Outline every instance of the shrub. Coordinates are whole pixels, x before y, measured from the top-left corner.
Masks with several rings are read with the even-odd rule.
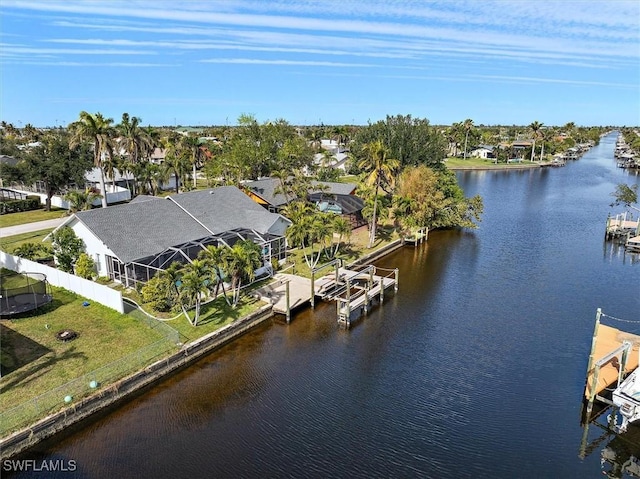
[[[60,270],[71,273],[73,272],[73,265],[78,259],[84,248],[84,242],[76,236],[75,232],[69,226],[65,226],[52,233],[53,247],[53,252]]]
[[[26,199],[3,201],[5,202],[0,202],[0,214],[5,214],[40,209],[41,207],[40,196],[27,196]]]
[[[21,245],[13,250],[13,254],[22,258],[24,258],[32,261],[41,256],[40,253],[47,252],[43,245],[36,243],[32,242],[28,242]]]
[[[89,256],[85,253],[81,253],[78,258],[75,264],[75,271],[77,276],[87,279],[92,279],[95,274],[95,269],[94,271],[95,264],[94,260]]]
[[[144,303],[148,305],[155,310],[161,312],[165,312],[169,311],[173,308],[175,295],[172,291],[172,284],[169,278],[161,275],[151,278],[141,289],[142,299]]]

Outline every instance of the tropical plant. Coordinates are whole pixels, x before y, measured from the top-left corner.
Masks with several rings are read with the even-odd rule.
[[[79,211],[91,209],[94,201],[103,197],[95,189],[88,188],[84,191],[75,190],[67,192],[63,197],[69,204],[69,213],[75,213]]]
[[[70,124],[69,129],[72,134],[70,141],[70,147],[74,148],[78,145],[84,142],[91,142],[93,146],[94,162],[94,166],[100,169],[100,189],[102,196],[102,206],[107,207],[107,201],[103,164],[106,158],[113,156],[113,138],[116,131],[112,125],[114,119],[108,118],[104,118],[101,113],[91,114],[85,111],[81,111],[79,115],[79,120]]]
[[[539,135],[539,131],[540,131],[543,125],[543,123],[537,121],[533,121],[529,126],[530,131],[531,129],[533,140],[531,156],[531,162],[535,161],[534,160],[536,141]]]
[[[85,246],[83,240],[77,237],[74,231],[69,226],[64,226],[54,231],[51,235],[53,244],[53,252],[56,262],[61,270],[72,274],[74,265],[83,251]]]
[[[150,279],[142,288],[141,291],[143,302],[156,311],[163,312],[170,311],[173,307],[176,299],[175,290],[175,285],[170,280],[168,276],[159,274]]]
[[[367,173],[366,184],[370,186],[374,186],[374,204],[370,229],[370,235],[368,248],[372,248],[375,241],[378,203],[377,199],[379,191],[381,188],[389,193],[386,188],[393,188],[395,181],[395,173],[399,166],[399,161],[388,157],[388,150],[380,140],[364,145],[364,150],[367,156],[360,162],[359,167]]]
[[[222,257],[222,262],[223,268],[231,278],[232,295],[231,308],[236,308],[240,298],[240,294],[243,281],[249,282],[254,280],[255,274],[255,270],[261,266],[262,262],[262,256],[260,247],[256,244],[249,240],[240,240],[231,247],[226,249]]]
[[[224,282],[225,276],[223,269],[224,261],[223,261],[227,246],[218,246],[208,245],[206,249],[200,252],[198,256],[201,259],[205,261],[210,271],[210,286],[215,283],[215,289],[213,295],[216,298],[221,287],[223,296],[228,305],[231,306],[231,302],[227,295]]]
[[[41,253],[46,252],[47,248],[43,244],[31,242],[26,242],[28,243],[24,243],[13,250],[13,254],[19,257],[34,261],[36,259],[41,256]]]
[[[201,304],[203,295],[208,292],[209,276],[206,262],[203,260],[195,259],[183,268],[178,288],[179,292],[179,297],[183,311],[192,325],[196,327],[199,320]],[[194,307],[194,317],[192,319],[186,310],[185,303],[190,307]]]
[[[467,153],[468,139],[470,131],[472,130],[474,126],[473,121],[472,119],[467,119],[462,123],[462,127],[465,133],[465,140],[464,153],[463,158],[466,159],[467,157]]]

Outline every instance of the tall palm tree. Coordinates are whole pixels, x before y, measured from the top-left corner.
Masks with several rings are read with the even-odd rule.
[[[152,151],[154,146],[154,142],[148,132],[139,125],[141,120],[138,116],[130,117],[128,113],[123,113],[121,123],[116,126],[120,139],[120,145],[124,151],[128,156],[131,163],[137,163],[148,157]]]
[[[399,161],[388,157],[388,148],[379,140],[364,145],[363,150],[367,155],[359,164],[359,168],[369,173],[365,181],[368,186],[374,186],[374,204],[369,242],[368,248],[372,248],[375,241],[378,203],[378,195],[380,188],[393,187],[395,183],[395,173],[400,165]]]
[[[467,149],[469,132],[473,129],[474,124],[472,119],[467,119],[463,122],[462,127],[465,132],[465,143],[463,159],[467,159]]]
[[[70,141],[70,148],[74,148],[84,142],[89,141],[93,143],[94,162],[94,166],[100,169],[100,188],[102,196],[102,207],[107,207],[107,199],[104,174],[103,163],[107,158],[112,156],[113,150],[113,139],[115,131],[112,118],[104,118],[101,113],[91,114],[85,111],[81,111],[79,115],[79,120],[70,124],[69,128],[72,133]]]
[[[537,121],[533,121],[529,126],[530,131],[531,130],[533,138],[532,150],[531,155],[531,160],[529,161],[533,162],[534,160],[535,148],[536,144],[536,140],[543,125],[543,123]]]
[[[204,152],[205,151],[201,149],[199,139],[197,136],[184,136],[180,142],[180,146],[185,150],[189,152],[190,162],[192,166],[193,188],[195,189],[197,185],[196,170],[197,167],[201,167],[203,162],[206,157]]]
[[[167,147],[164,161],[162,165],[162,170],[168,177],[172,173],[174,174],[176,183],[175,186],[176,193],[179,193],[180,189],[181,179],[188,170],[188,160],[185,155],[185,151],[181,146],[179,140],[169,138],[166,145]]]
[[[215,285],[214,297],[217,297],[219,288],[221,287],[223,296],[228,305],[231,306],[231,303],[228,297],[225,289],[224,280],[225,274],[223,270],[223,260],[227,246],[218,246],[208,245],[206,249],[200,252],[198,256],[201,259],[207,262],[207,265],[210,270],[210,278]]]
[[[249,240],[242,240],[235,243],[232,247],[225,250],[222,260],[224,269],[231,278],[232,294],[232,307],[236,308],[239,301],[242,284],[243,280],[253,281],[255,274],[255,270],[261,266],[261,250],[258,245]]]
[[[184,267],[180,281],[179,292],[183,311],[193,326],[197,326],[200,314],[200,310],[202,299],[202,295],[208,291],[208,280],[209,276],[206,262],[203,260],[195,259]],[[195,311],[193,319],[188,315],[184,306],[185,299],[189,307],[195,307]]]

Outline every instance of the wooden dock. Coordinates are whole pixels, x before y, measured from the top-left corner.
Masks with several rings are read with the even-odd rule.
[[[607,239],[612,239],[622,237],[640,235],[640,218],[635,220],[625,212],[626,213],[618,214],[614,217],[608,217],[607,220],[605,235]]]
[[[254,294],[259,299],[272,305],[274,312],[285,315],[289,323],[291,315],[291,310],[309,302],[313,309],[316,297],[326,301],[336,301],[337,305],[338,321],[350,325],[351,313],[361,309],[366,313],[375,299],[383,303],[385,291],[392,287],[397,291],[398,287],[398,269],[383,269],[370,265],[361,266],[356,269],[349,269],[341,267],[340,262],[336,261],[313,270],[314,272],[327,266],[335,266],[334,271],[317,279],[313,273],[311,279],[291,274],[278,273],[274,277],[274,281],[256,290]]]
[[[593,336],[591,353],[589,359],[585,388],[585,398],[588,402],[587,415],[591,413],[592,406],[595,399],[607,403],[607,399],[600,395],[614,385],[639,366],[640,354],[640,336],[600,323],[602,316],[606,316],[598,309],[596,316],[596,323]]]

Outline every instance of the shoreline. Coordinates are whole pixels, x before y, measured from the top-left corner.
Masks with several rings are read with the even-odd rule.
[[[136,395],[168,378],[173,374],[185,369],[204,356],[231,342],[265,321],[275,317],[277,313],[272,310],[272,305],[266,305],[254,312],[222,328],[184,345],[177,351],[166,356],[80,400],[76,404],[66,407],[0,439],[0,461],[6,460],[25,452],[37,444],[54,436],[83,421],[91,421],[91,417],[110,408],[117,408]],[[403,239],[399,239],[353,261],[350,265],[377,260],[405,246]]]
[[[529,163],[531,164],[513,165],[499,165],[493,166],[489,165],[485,166],[468,166],[470,167],[458,166],[452,167],[446,166],[447,169],[454,171],[487,171],[494,170],[498,171],[519,170],[532,169],[536,168],[540,168],[544,165],[537,163]]]

